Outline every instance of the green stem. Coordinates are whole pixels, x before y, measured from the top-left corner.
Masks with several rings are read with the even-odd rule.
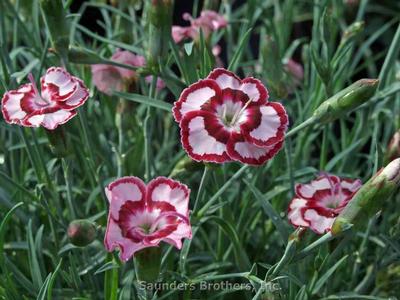
[[[204,187],[209,177],[209,168],[205,164],[203,174],[201,179],[196,197],[193,209],[193,213],[194,215],[197,211],[198,204],[200,200],[204,190]]]
[[[149,105],[146,110],[146,116],[144,122],[143,129],[143,133],[145,141],[145,152],[144,150],[145,158],[145,176],[147,181],[149,181],[151,177],[150,158],[150,138],[151,140],[148,130],[148,120],[150,119],[151,115],[151,109]],[[149,92],[149,97],[152,98],[154,97],[156,92],[157,76],[153,76]]]
[[[286,135],[286,138],[291,136],[297,133],[307,127],[314,124],[317,121],[315,117],[313,116],[311,117],[300,124],[294,128],[289,131]]]
[[[327,161],[328,135],[328,125],[325,125],[323,131],[323,137],[321,149],[320,160],[319,168],[320,170],[324,170]]]
[[[292,154],[291,139],[289,136],[287,139],[286,137],[286,142],[285,151],[288,169],[289,176],[290,180],[290,188],[292,197],[294,197],[295,193],[295,183],[293,167],[292,162]]]
[[[198,213],[199,218],[200,217],[203,216],[206,212],[218,199],[222,194],[232,183],[234,181],[239,178],[239,177],[245,170],[249,168],[249,165],[244,165],[227,181],[226,182],[213,196],[200,210]]]
[[[398,57],[400,50],[400,23],[389,49],[385,60],[379,75],[379,79],[380,83],[379,86],[379,90],[381,90],[385,87],[387,86],[390,74],[395,65],[395,61],[399,58]]]
[[[69,169],[70,167],[66,159],[62,157],[61,162],[62,160],[62,165],[64,176],[66,188],[67,196],[67,201],[68,205],[71,215],[72,219],[76,219],[76,214],[75,209],[73,203],[72,196],[72,192],[69,175]]]
[[[118,268],[113,268],[111,269],[106,271],[105,274],[105,278],[104,289],[105,299],[115,300],[117,299],[118,285]],[[112,254],[108,254],[108,261],[110,262],[114,262],[114,259]]]

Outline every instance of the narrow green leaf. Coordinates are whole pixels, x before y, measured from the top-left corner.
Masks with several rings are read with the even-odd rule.
[[[113,94],[124,99],[132,101],[143,104],[147,106],[149,106],[161,109],[166,111],[171,112],[172,108],[172,105],[166,102],[151,98],[150,97],[132,93],[114,92]]]
[[[329,279],[333,274],[344,262],[347,259],[348,255],[346,255],[343,257],[323,275],[320,277],[316,283],[312,292],[313,295],[317,294],[323,286]]]
[[[252,28],[251,28],[247,30],[247,31],[243,36],[236,50],[228,67],[228,70],[230,70],[233,72],[235,72],[238,66],[243,52],[246,45],[248,45],[248,41],[250,37],[252,30]]]
[[[272,206],[269,202],[255,186],[246,180],[243,180],[253,193],[257,200],[258,200],[267,216],[269,217],[279,232],[284,243],[288,240],[289,234],[288,228],[286,224]]]

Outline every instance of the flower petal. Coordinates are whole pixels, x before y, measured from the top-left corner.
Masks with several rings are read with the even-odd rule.
[[[238,134],[234,134],[227,144],[227,149],[228,155],[233,159],[245,163],[255,165],[260,165],[264,163],[268,160],[275,156],[278,151],[282,148],[283,142],[282,140],[274,145],[264,147],[260,147],[246,141],[242,135]]]
[[[22,124],[25,126],[35,127],[42,126],[49,130],[54,130],[60,125],[65,123],[72,118],[78,113],[73,110],[69,111],[60,109],[56,107],[52,107],[44,110],[35,111],[29,115],[24,119]]]
[[[267,102],[269,95],[267,90],[261,81],[257,79],[252,77],[249,77],[242,80],[242,83],[239,89],[246,93],[251,100],[259,104],[263,104]]]
[[[64,109],[66,110],[70,110],[75,109],[85,103],[89,96],[89,91],[85,86],[83,82],[79,79],[76,80],[77,87],[73,93],[67,98],[66,98],[64,102],[59,102],[59,106]]]
[[[259,104],[263,104],[267,102],[268,96],[268,92],[267,90],[261,81],[252,77],[249,77],[242,80],[233,73],[225,69],[221,68],[216,68],[209,74],[207,78],[215,80],[217,82],[221,89],[229,88],[243,91],[253,102]]]
[[[105,188],[105,192],[107,197],[110,204],[110,212],[113,218],[118,222],[120,208],[125,202],[130,201],[145,201],[146,191],[146,187],[142,180],[136,177],[133,176],[129,177],[123,177],[111,183]]]
[[[172,233],[167,236],[163,238],[163,241],[168,243],[177,248],[177,249],[181,249],[182,247],[182,239],[185,238],[191,239],[192,237],[192,232],[190,224],[185,223],[181,222],[176,229]]]
[[[306,209],[304,212],[304,220],[305,220],[310,223],[310,227],[316,234],[321,234],[325,233],[330,230],[335,219],[335,217],[331,217],[320,215],[316,209]]]
[[[178,213],[188,217],[189,215],[188,207],[189,203],[189,197],[190,191],[187,186],[177,181],[164,177],[158,177],[152,180],[147,186],[147,203],[153,202],[164,201],[169,203],[173,205]]]
[[[92,78],[93,82],[98,90],[107,95],[111,96],[113,91],[123,92],[125,84],[120,73],[119,72],[116,67],[107,65],[92,65]]]
[[[215,80],[221,89],[229,88],[234,89],[240,89],[241,83],[241,82],[240,78],[235,75],[235,74],[225,69],[221,68],[216,68],[209,74],[207,78],[210,79]]]
[[[353,193],[359,190],[362,185],[362,184],[361,180],[357,179],[358,180],[344,179],[342,178],[341,184],[342,190],[345,190],[349,192],[349,193]]]
[[[212,113],[205,111],[193,111],[188,113],[187,113],[180,123],[181,131],[181,140],[183,147],[191,158],[197,161],[205,161],[223,163],[221,162],[231,161],[226,151],[227,150],[226,145],[230,135],[218,121]]]
[[[52,67],[47,70],[45,75],[41,79],[41,92],[43,97],[49,100],[58,101],[63,101],[73,93],[78,86],[77,86],[76,82],[76,78],[70,75],[67,71],[60,67]]]
[[[340,180],[337,176],[326,174],[327,175],[320,176],[308,184],[297,184],[295,188],[296,190],[296,194],[300,197],[306,199],[311,199],[317,196],[316,192],[317,193],[324,193],[324,191],[328,191],[330,192],[333,186],[333,185],[337,184]]]
[[[30,111],[25,111],[23,108],[22,102],[28,102],[33,103],[37,96],[32,85],[33,84],[26,84],[15,90],[11,90],[5,93],[2,99],[2,112],[4,119],[7,123],[14,124],[21,124],[22,121],[27,115]]]
[[[298,226],[302,226],[307,227],[309,226],[309,222],[305,220],[304,221],[303,214],[304,208],[307,207],[307,200],[299,198],[294,198],[291,202],[289,206],[288,214],[288,218],[291,224],[292,224],[297,227]]]
[[[202,105],[215,96],[219,96],[221,94],[221,90],[217,84],[212,80],[204,79],[206,80],[201,80],[191,85],[183,91],[179,99],[174,104],[173,112],[175,120],[178,122],[180,122],[184,115],[192,111],[196,111],[200,109]]]
[[[120,257],[122,261],[128,261],[134,254],[136,252],[144,248],[149,247],[141,243],[136,243],[129,239],[122,236],[122,232],[119,226],[113,218],[110,211],[108,218],[108,222],[104,240],[104,244],[107,251],[112,252],[117,246],[120,250]]]
[[[270,102],[262,106],[251,106],[246,110],[248,121],[241,125],[242,133],[244,134],[247,141],[261,147],[273,145],[282,140],[287,129],[288,119],[285,109],[281,104],[274,102]]]

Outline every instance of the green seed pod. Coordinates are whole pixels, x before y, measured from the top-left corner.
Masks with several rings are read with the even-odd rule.
[[[379,80],[375,79],[361,79],[336,94],[324,102],[314,111],[313,118],[317,122],[324,124],[331,122],[337,119],[344,114],[356,108],[361,105],[367,101],[374,95],[378,85]]]
[[[71,222],[68,227],[67,234],[72,244],[79,247],[84,247],[88,245],[94,241],[97,235],[96,225],[92,222],[88,220],[84,219],[79,219]]]
[[[152,0],[147,2],[146,13],[147,11],[146,17],[148,37],[148,43],[147,64],[149,68],[155,72],[157,72],[158,64],[158,60],[166,58],[171,39],[172,17],[173,11],[173,0]]]
[[[139,251],[135,254],[134,258],[135,266],[138,278],[139,281],[152,282],[157,280],[160,272],[161,260],[161,247],[150,247]]]
[[[368,182],[364,184],[334,221],[331,231],[333,235],[339,234],[359,220],[363,220],[367,219],[381,209],[384,205],[384,201],[391,196],[400,184],[400,157],[390,163],[371,178]]]
[[[69,23],[66,17],[66,12],[63,6],[62,0],[40,0],[40,4],[43,14],[46,25],[50,33],[50,37],[52,45],[56,52],[60,55],[63,60],[67,60],[69,41]]]

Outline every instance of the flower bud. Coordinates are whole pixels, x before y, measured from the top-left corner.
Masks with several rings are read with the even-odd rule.
[[[66,14],[63,5],[62,0],[40,0],[40,5],[42,10],[46,25],[49,31],[51,40],[52,46],[61,57],[62,59],[66,60],[68,55],[69,37],[69,23],[66,18]]]
[[[391,161],[395,159],[400,157],[400,130],[396,132],[392,138],[388,146],[386,157],[387,161]]]
[[[284,69],[279,53],[278,44],[274,41],[272,37],[266,36],[262,43],[261,49],[261,53],[263,64],[263,73],[265,74],[266,80],[269,84],[269,89],[279,98],[285,98],[288,92],[287,87],[284,81]]]
[[[71,222],[68,227],[67,234],[72,244],[79,247],[84,247],[88,245],[94,241],[97,235],[96,225],[92,222],[88,220],[84,219],[79,219]]]
[[[152,0],[147,2],[147,14],[146,16],[148,32],[148,47],[147,62],[150,69],[155,69],[158,64],[158,60],[166,58],[167,52],[169,47],[169,43],[171,39],[172,18],[173,10],[173,0]]]
[[[189,157],[188,156],[184,156],[183,158],[178,161],[173,169],[170,175],[168,176],[172,178],[174,177],[185,172],[193,172],[201,169],[204,165],[203,163],[197,162],[193,160]]]
[[[331,231],[333,235],[338,234],[354,224],[357,220],[364,220],[378,211],[384,206],[384,201],[391,196],[400,184],[400,157],[390,163],[376,174],[365,184],[361,188],[353,197],[347,205],[334,221]]]
[[[373,96],[378,86],[378,79],[361,79],[336,94],[327,100],[322,103],[314,112],[313,116],[314,120],[320,123],[325,124],[331,122],[335,120],[344,114],[348,112],[353,110],[367,101]]]
[[[135,254],[134,258],[135,262],[135,266],[138,278],[139,281],[152,282],[157,280],[160,272],[161,260],[161,247],[150,247],[141,250]]]
[[[350,40],[356,37],[361,33],[362,33],[365,27],[365,22],[361,21],[360,21],[352,23],[349,27],[346,28],[342,37],[341,44],[347,43]]]

